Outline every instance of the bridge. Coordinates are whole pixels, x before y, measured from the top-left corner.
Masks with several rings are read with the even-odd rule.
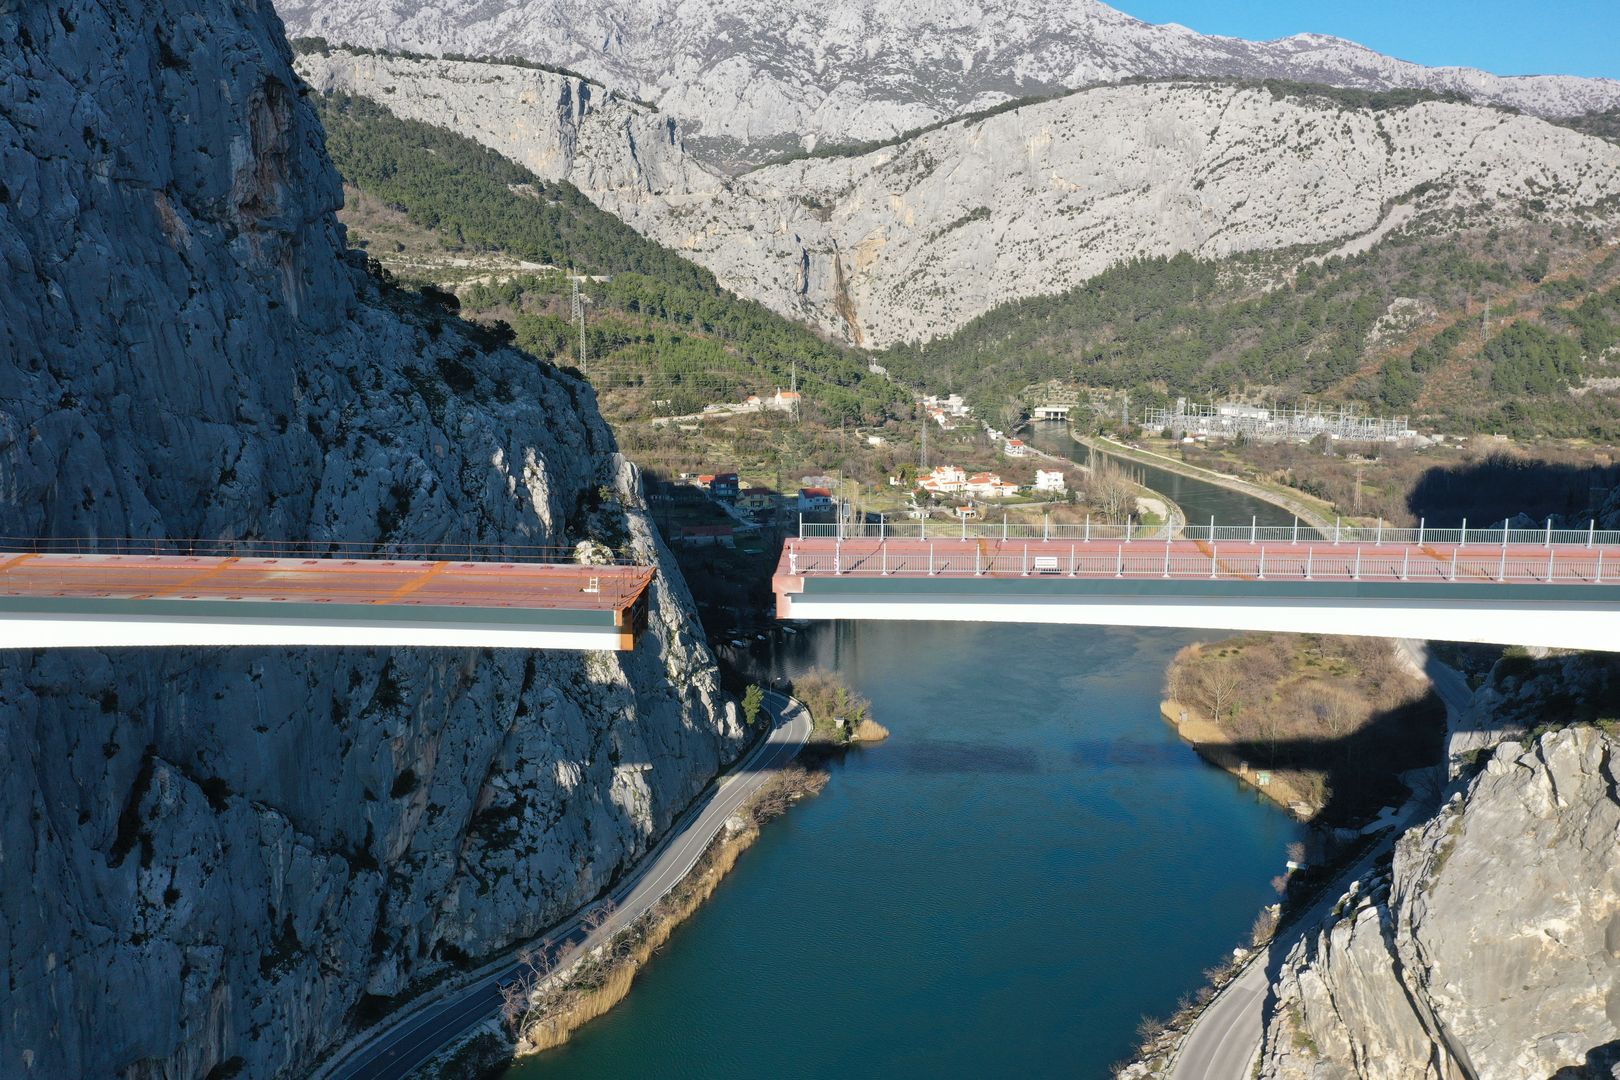
[[[945,620],[1177,627],[1233,631],[1279,631],[1398,637],[1620,651],[1620,534],[1583,530],[1352,529],[1317,539],[1313,530],[1215,526],[1213,522],[1175,536],[1123,526],[954,525],[804,526],[804,535],[787,542],[773,579],[778,618]]]
[[[0,540],[0,648],[164,646],[435,646],[607,650],[631,650],[646,627],[653,567],[625,562],[608,565],[579,565],[566,550],[459,548],[412,555],[333,545],[135,541],[81,542]]]

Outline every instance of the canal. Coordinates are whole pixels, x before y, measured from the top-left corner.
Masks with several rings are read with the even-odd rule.
[[[1282,867],[1298,826],[1225,773],[1205,765],[1158,716],[1162,674],[1177,650],[1201,636],[1193,631],[1030,625],[871,622],[804,626],[736,651],[730,659],[762,678],[792,678],[815,666],[836,668],[866,696],[893,737],[833,761],[827,789],[769,825],[714,895],[650,962],[623,1004],[575,1033],[572,1042],[513,1066],[507,1080],[770,1078],[1102,1078],[1131,1048],[1141,1015],[1166,1015],[1246,933]],[[1198,481],[1148,475],[1192,515],[1215,513],[1223,522],[1277,508]],[[1042,432],[1039,444],[1057,451],[1055,432]]]

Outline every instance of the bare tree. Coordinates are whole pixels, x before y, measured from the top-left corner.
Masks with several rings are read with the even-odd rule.
[[[1109,458],[1103,456],[1096,459],[1088,485],[1088,500],[1099,509],[1110,523],[1122,523],[1137,510],[1135,485],[1121,468]]]
[[[1243,683],[1243,674],[1238,665],[1229,659],[1218,659],[1199,666],[1194,673],[1194,700],[1217,723],[1230,724],[1233,718],[1229,714]]]

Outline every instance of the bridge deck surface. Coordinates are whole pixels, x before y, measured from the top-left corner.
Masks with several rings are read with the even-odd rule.
[[[627,607],[646,587],[652,576],[651,567],[392,560],[259,558],[70,554],[23,554],[0,558],[0,596],[291,602],[422,606],[564,608],[615,610]]]
[[[1541,583],[1620,585],[1620,552],[1574,544],[1493,546],[1484,544],[1385,545],[1302,541],[1298,543],[1209,543],[1203,540],[1070,542],[1066,540],[954,540],[813,538],[789,540],[775,574],[779,589],[793,591],[792,578],[846,576],[920,577],[965,576],[996,578],[1057,576],[1083,578],[1154,577],[1242,580],[1328,580],[1403,583]]]
[[[43,635],[38,644],[445,644],[628,649],[645,626],[652,567],[445,560],[112,554],[0,553],[0,647],[28,647],[32,631]]]

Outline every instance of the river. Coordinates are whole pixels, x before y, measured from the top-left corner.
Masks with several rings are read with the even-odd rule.
[[[1240,492],[1127,459],[1115,457],[1116,461],[1142,484],[1163,494],[1181,506],[1196,537],[1198,528],[1208,525],[1212,514],[1219,525],[1288,526],[1294,523],[1294,516],[1276,505]],[[1041,450],[1068,458],[1080,464],[1087,464],[1088,448],[1074,439],[1067,421],[1045,421],[1031,424],[1025,441]],[[1312,527],[1301,524],[1301,536],[1318,536]]]
[[[1164,668],[1179,648],[1201,636],[1193,631],[1025,625],[869,622],[811,626],[775,635],[733,658],[763,677],[794,677],[814,665],[837,668],[870,699],[892,738],[833,761],[827,789],[769,825],[717,891],[652,960],[622,1003],[562,1046],[515,1065],[507,1080],[769,1078],[1102,1078],[1130,1049],[1142,1014],[1165,1015],[1247,931],[1282,867],[1298,826],[1229,776],[1204,764],[1158,716]],[[1175,476],[1174,498],[1189,512],[1229,518],[1244,496]]]

